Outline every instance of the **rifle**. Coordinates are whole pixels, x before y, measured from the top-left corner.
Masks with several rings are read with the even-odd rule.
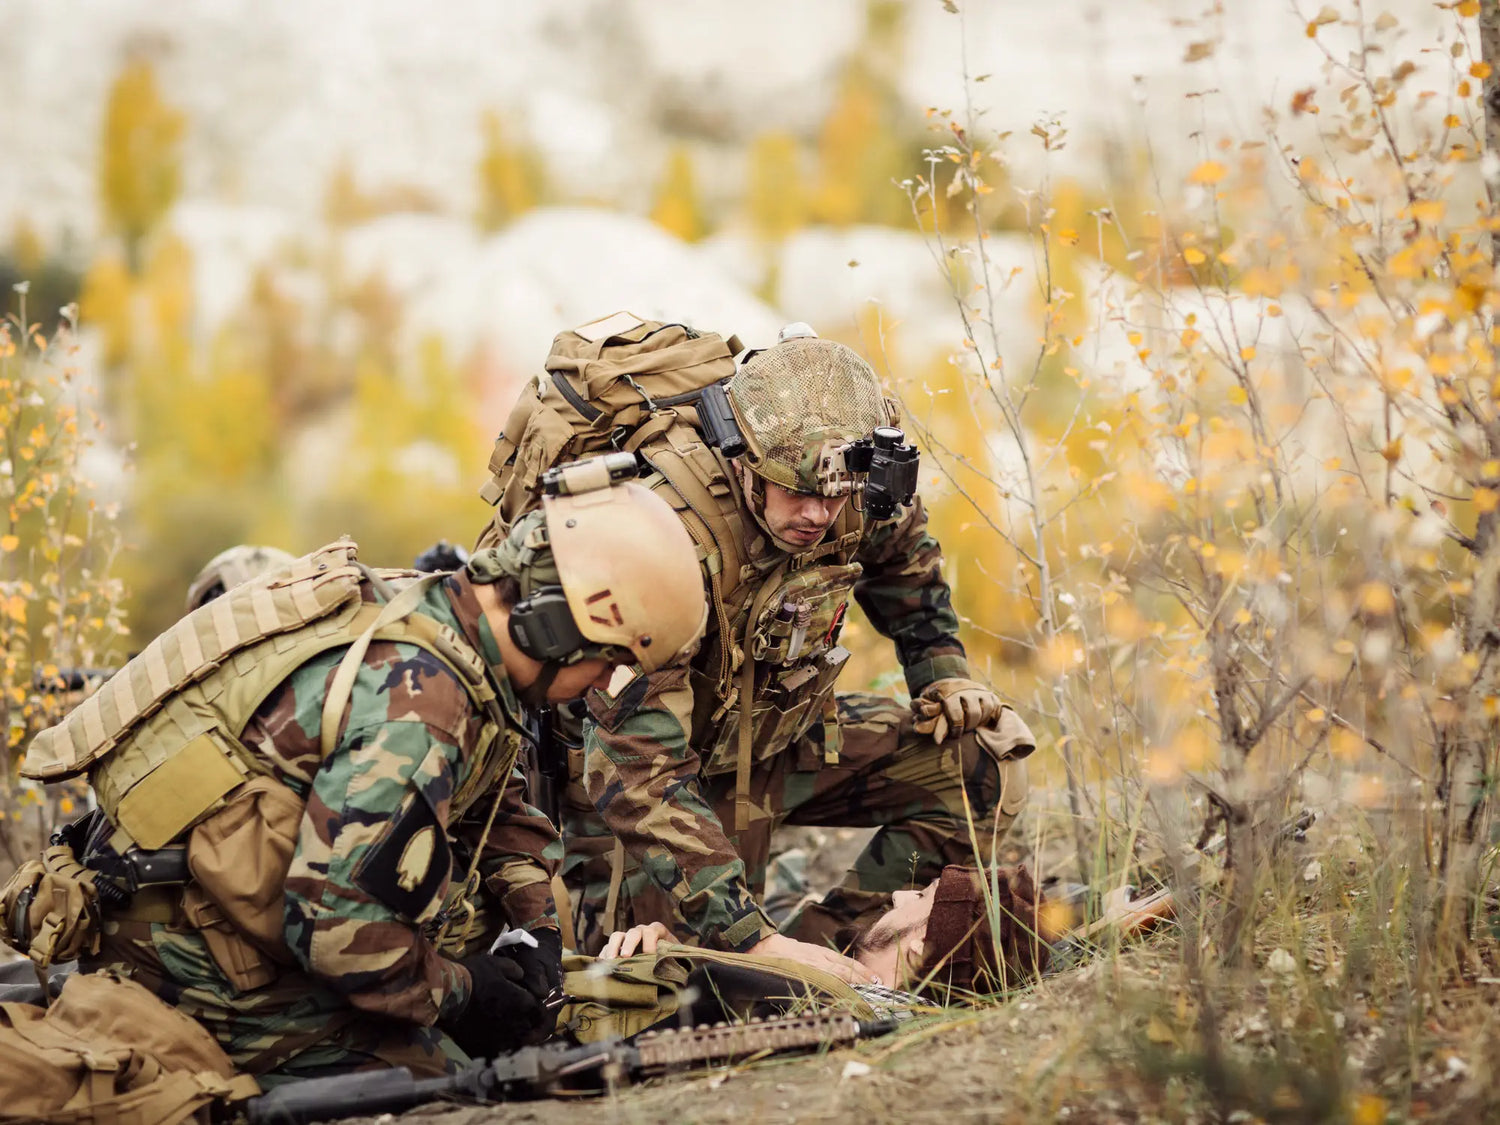
[[[524,767],[530,803],[541,811],[555,824],[561,823],[562,794],[568,783],[569,751],[575,744],[564,736],[560,725],[562,718],[552,706],[523,709],[523,724],[527,747]]]
[[[701,1063],[729,1063],[765,1053],[841,1046],[894,1031],[898,1021],[888,1018],[862,1022],[845,1013],[829,1013],[673,1030],[644,1032],[627,1041],[616,1039],[577,1047],[555,1044],[524,1048],[490,1061],[476,1060],[454,1075],[417,1080],[406,1067],[298,1081],[246,1101],[240,1106],[251,1125],[300,1125],[361,1115],[398,1113],[433,1100],[459,1099],[483,1104],[543,1097],[562,1084],[583,1075],[595,1075],[599,1089],[611,1081],[649,1077]]]
[[[1054,953],[1063,954],[1062,964],[1071,963],[1067,953],[1075,952],[1112,928],[1124,937],[1144,935],[1175,919],[1179,902],[1172,889],[1163,883],[1149,889],[1127,884],[1102,895],[1100,916],[1094,921],[1073,927],[1053,943]],[[1270,840],[1273,850],[1289,841],[1299,842],[1305,839],[1307,829],[1316,821],[1316,813],[1304,808],[1300,813],[1284,822]],[[1197,848],[1202,857],[1212,857],[1223,851],[1226,841],[1221,834]],[[1138,864],[1136,869],[1144,871],[1147,864]]]

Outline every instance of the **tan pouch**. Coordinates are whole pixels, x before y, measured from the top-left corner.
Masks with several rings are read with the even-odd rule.
[[[273,778],[262,776],[249,779],[230,795],[224,807],[194,827],[188,838],[188,866],[193,878],[184,895],[184,912],[190,924],[200,930],[217,964],[236,989],[244,991],[264,986],[278,975],[281,967],[295,964],[284,938],[284,885],[298,837],[304,802],[291,789]]]
[[[72,960],[85,953],[98,952],[100,934],[100,919],[94,873],[81,866],[69,845],[48,846],[41,859],[25,862],[0,891],[0,915],[7,941],[41,967]]]
[[[211,1034],[188,1016],[172,1008],[137,983],[105,973],[70,975],[59,998],[48,1008],[18,1003],[0,1003],[0,1122],[108,1122],[112,1125],[171,1125],[190,1120],[207,1122],[210,1105],[217,1099],[238,1100],[259,1093],[255,1079],[238,1074]]]

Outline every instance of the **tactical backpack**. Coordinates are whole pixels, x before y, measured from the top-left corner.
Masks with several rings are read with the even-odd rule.
[[[239,1075],[212,1035],[190,1017],[168,1006],[140,984],[105,973],[71,975],[50,1007],[14,1002],[0,1003],[0,1122],[105,1123],[112,1125],[170,1125],[189,1120],[207,1121],[210,1104],[220,1099],[239,1100],[260,1093],[254,1077]]]
[[[635,452],[679,418],[696,428],[699,424],[697,405],[704,388],[728,379],[735,371],[735,356],[744,349],[738,338],[699,332],[685,325],[645,320],[625,311],[556,335],[542,373],[531,381],[512,410],[489,458],[490,478],[480,495],[497,510],[495,525],[489,534],[504,534],[519,517],[537,505],[541,474],[557,464],[612,450]]]

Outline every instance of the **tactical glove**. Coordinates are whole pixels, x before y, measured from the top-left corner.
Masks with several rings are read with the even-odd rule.
[[[554,929],[540,929],[529,932],[537,942],[536,948],[520,942],[496,950],[495,956],[508,958],[521,968],[523,975],[520,983],[540,1002],[545,1002],[549,995],[561,985],[561,940],[559,931]]]
[[[551,1033],[555,1018],[523,983],[524,971],[513,959],[489,954],[477,954],[463,959],[460,964],[469,971],[472,983],[468,1003],[456,1014],[443,1020],[443,1028],[464,1051],[474,1058],[489,1058],[541,1040]]]
[[[957,677],[938,680],[929,685],[913,703],[913,711],[916,717],[915,728],[918,732],[930,735],[934,743],[943,743],[949,736],[971,731],[994,722],[999,717],[1003,706],[999,696],[989,688],[972,680]]]

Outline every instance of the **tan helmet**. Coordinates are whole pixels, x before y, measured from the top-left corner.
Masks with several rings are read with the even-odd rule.
[[[543,497],[549,540],[570,610],[581,636],[599,645],[628,648],[641,668],[649,673],[686,655],[703,633],[709,611],[696,547],[681,519],[665,500],[640,484],[629,483],[598,491]]]
[[[878,427],[892,425],[892,414],[873,369],[850,347],[820,338],[804,323],[784,327],[776,346],[748,354],[728,384],[728,396],[749,448],[743,462],[760,477],[793,491],[837,496],[853,489],[848,476],[836,480],[828,471],[836,453],[850,442],[868,436]]]
[[[648,674],[686,655],[705,630],[708,608],[696,546],[679,517],[665,500],[637,483],[616,483],[637,472],[632,454],[609,454],[550,470],[545,479],[542,507],[520,519],[500,545],[475,552],[466,566],[473,581],[487,582],[508,574],[519,581],[521,600],[510,609],[510,634],[522,651],[543,662],[569,664],[595,655],[629,656]]]
[[[210,560],[190,583],[186,598],[186,610],[190,612],[246,581],[295,561],[295,556],[276,547],[253,545],[237,545],[223,551]]]

